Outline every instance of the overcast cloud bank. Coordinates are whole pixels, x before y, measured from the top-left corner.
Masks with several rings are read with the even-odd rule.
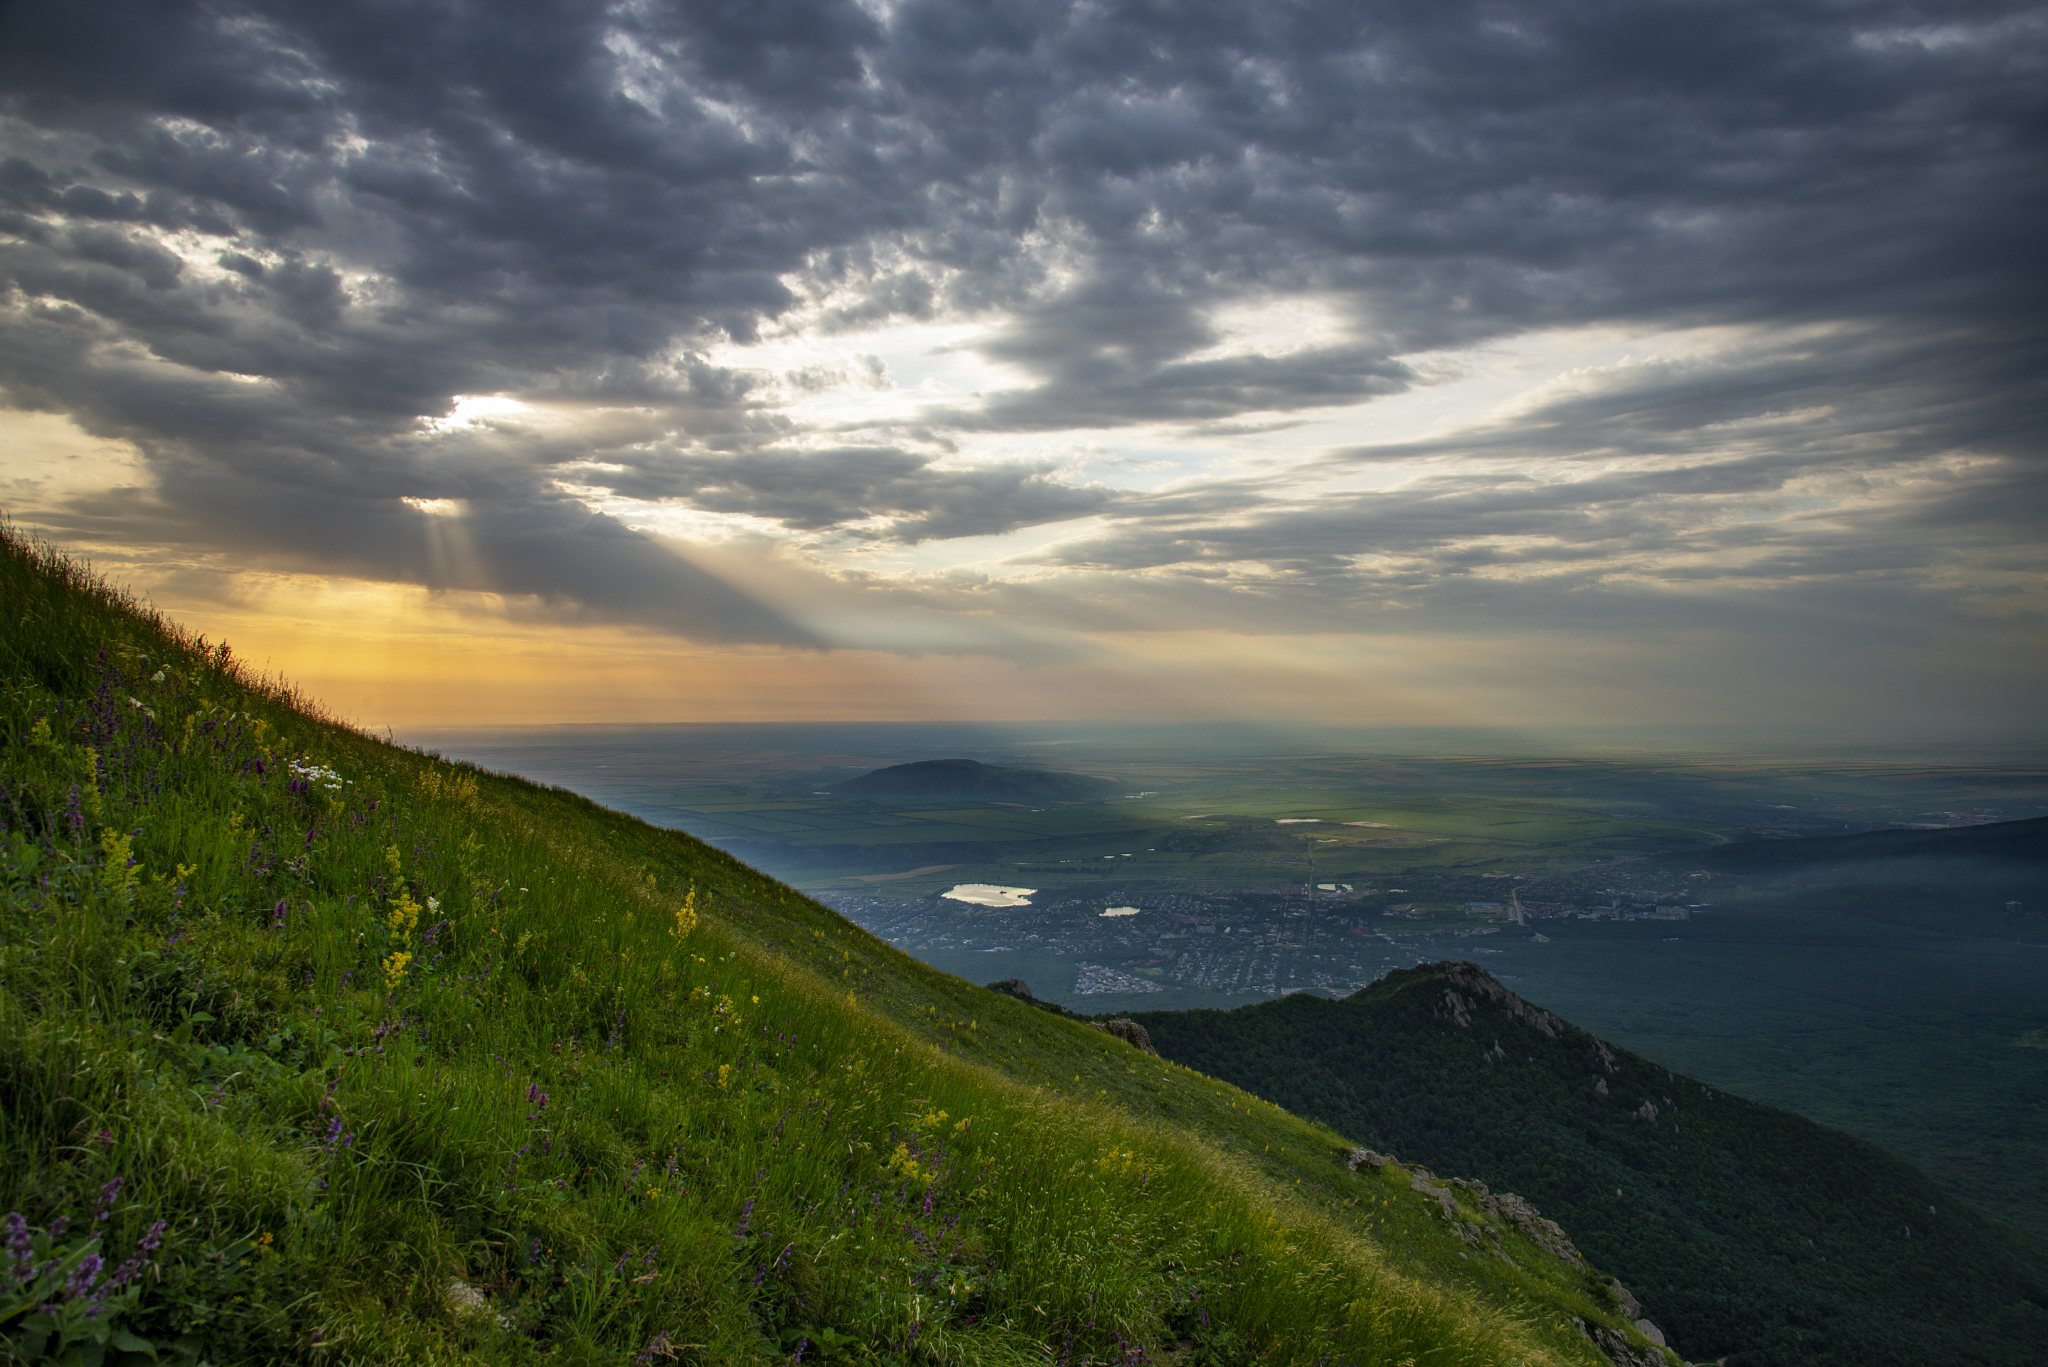
[[[2043,606],[2048,21],[2037,4],[971,5],[941,3],[537,4],[13,4],[0,11],[0,382],[15,409],[54,412],[139,451],[147,481],[59,497],[15,485],[16,514],[64,539],[178,563],[343,575],[528,600],[566,622],[632,623],[704,642],[1085,657],[1094,635],[1176,631],[1639,641],[1682,652],[1739,698],[1744,671],[1770,666],[1880,691],[1900,720],[1930,725],[1930,699],[1974,716],[2037,717]]]

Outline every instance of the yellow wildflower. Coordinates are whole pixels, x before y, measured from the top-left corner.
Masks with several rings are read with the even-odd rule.
[[[392,883],[397,889],[397,895],[387,899],[391,910],[387,914],[387,924],[393,935],[403,943],[409,943],[411,933],[416,927],[422,907],[413,900],[404,880],[401,855],[397,845],[393,844],[387,849],[387,863]]]
[[[99,879],[109,892],[124,898],[132,896],[141,877],[141,867],[132,863],[131,836],[108,827],[101,831],[100,842],[104,857]]]
[[[99,764],[97,751],[89,746],[82,751],[85,762],[86,776],[83,786],[82,797],[84,809],[96,820],[102,813],[102,798],[98,784]]]
[[[928,1180],[929,1174],[919,1166],[909,1151],[907,1144],[898,1144],[890,1158],[888,1164],[890,1170],[911,1181],[921,1181]]]

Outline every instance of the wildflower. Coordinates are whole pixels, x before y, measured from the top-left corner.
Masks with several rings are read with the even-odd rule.
[[[82,1260],[64,1285],[63,1294],[70,1299],[83,1299],[91,1290],[104,1264],[102,1256],[94,1252]]]
[[[83,802],[86,811],[96,820],[100,815],[102,808],[102,797],[98,786],[99,766],[98,752],[93,748],[87,746],[82,752],[85,760],[87,775],[83,788]]]
[[[401,856],[397,844],[392,844],[387,851],[387,864],[392,884],[397,888],[397,895],[387,899],[391,908],[387,915],[387,925],[393,935],[403,941],[408,940],[417,923],[422,908],[413,899],[404,879]]]
[[[681,941],[691,933],[697,923],[696,891],[693,883],[687,891],[683,903],[674,913],[674,924],[670,933],[674,939]]]
[[[731,1064],[721,1064],[717,1070],[717,1087],[722,1090],[727,1089],[730,1080]]]
[[[404,979],[407,968],[413,957],[411,953],[404,951],[395,951],[384,958],[382,965],[386,976],[388,989],[396,989]]]
[[[116,897],[132,898],[141,877],[141,871],[131,852],[131,835],[108,828],[103,830],[100,837],[103,859],[100,877],[101,884]]]
[[[125,1178],[115,1177],[102,1188],[95,1211],[95,1223],[102,1223],[110,1218],[113,1204],[125,1182]]]
[[[906,1144],[898,1143],[888,1162],[888,1169],[911,1181],[926,1180],[930,1174],[920,1167]]]
[[[36,1271],[33,1259],[33,1243],[24,1217],[18,1211],[9,1213],[5,1218],[7,1233],[6,1247],[12,1258],[13,1266],[11,1275],[16,1282],[25,1285],[34,1278]]]

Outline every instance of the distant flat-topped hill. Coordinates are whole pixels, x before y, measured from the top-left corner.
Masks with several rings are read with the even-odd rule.
[[[1117,792],[1118,785],[1108,780],[1070,773],[994,766],[967,759],[944,759],[909,763],[877,770],[833,786],[833,791],[842,796],[871,801],[946,801],[1048,803],[1099,801]]]

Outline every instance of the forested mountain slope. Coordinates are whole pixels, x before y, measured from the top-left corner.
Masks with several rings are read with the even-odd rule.
[[[1381,1149],[1515,1190],[1561,1222],[1591,1259],[1620,1276],[1655,1321],[1693,1356],[1751,1365],[2039,1364],[2048,1338],[2048,1262],[2026,1238],[1943,1194],[1924,1175],[1873,1146],[1784,1111],[1718,1092],[1607,1043],[1523,1001],[1471,963],[1439,963],[1398,971],[1341,1002],[1302,994],[1236,1010],[1135,1014],[1164,1056],[1227,1080]]]

